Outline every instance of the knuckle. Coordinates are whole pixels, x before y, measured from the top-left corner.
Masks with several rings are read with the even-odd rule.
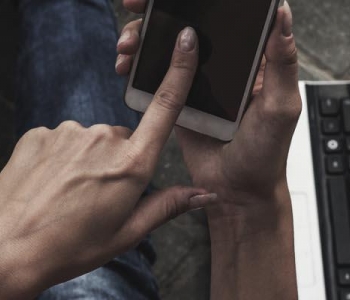
[[[61,123],[57,128],[59,130],[64,130],[75,131],[82,128],[82,126],[77,122],[72,120],[68,120]]]
[[[300,96],[292,96],[288,99],[284,99],[284,103],[281,105],[277,105],[272,101],[267,101],[264,106],[263,111],[265,116],[271,119],[281,120],[283,122],[295,122],[298,120],[302,110],[302,102]]]
[[[34,138],[36,139],[45,138],[47,135],[51,130],[46,127],[38,127],[33,129],[32,129],[27,132],[23,137],[22,139]]]
[[[295,41],[294,39],[288,39],[290,40],[279,43],[275,43],[271,49],[268,49],[265,55],[267,62],[267,63],[280,64],[284,66],[284,67],[293,66],[297,66],[298,62],[298,52]]]
[[[44,135],[48,133],[49,131],[50,133],[50,129],[46,128],[48,127],[40,126],[42,127],[38,127],[33,129],[29,131],[29,133],[37,135]]]
[[[91,126],[89,130],[93,138],[98,140],[105,139],[114,139],[115,135],[115,134],[112,126],[101,124]]]
[[[173,88],[164,88],[166,89],[161,89],[155,96],[155,97],[154,101],[161,107],[162,107],[167,110],[175,111],[179,111],[181,110],[183,105],[179,101],[181,97],[180,93],[175,89]]]
[[[298,52],[297,48],[294,43],[293,43],[285,53],[283,57],[283,63],[286,65],[297,65],[298,61]]]
[[[21,137],[16,145],[15,149],[19,149],[23,147],[21,146],[28,145],[24,147],[26,148],[29,145],[36,145],[40,147],[44,145],[49,137],[48,133],[52,131],[51,130],[45,127],[39,127],[30,130],[27,132]]]

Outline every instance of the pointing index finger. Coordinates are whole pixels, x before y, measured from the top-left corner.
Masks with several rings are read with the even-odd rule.
[[[152,150],[156,154],[157,158],[166,142],[187,99],[196,71],[198,59],[198,43],[196,34],[193,28],[187,27],[179,34],[170,67],[160,87],[156,93],[153,99],[141,121],[138,127],[131,138],[133,142],[138,144],[138,148],[144,149],[148,151]]]

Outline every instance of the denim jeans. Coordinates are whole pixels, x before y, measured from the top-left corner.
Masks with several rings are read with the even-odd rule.
[[[16,86],[17,116],[17,132],[19,137],[32,128],[43,126],[54,128],[66,120],[74,120],[87,127],[96,124],[120,125],[134,129],[138,124],[140,116],[126,107],[123,100],[125,80],[116,74],[114,68],[116,57],[117,32],[116,22],[110,0],[19,0],[20,24],[20,48],[17,65]],[[158,299],[156,281],[151,270],[155,255],[149,241],[145,240],[135,249],[115,259],[106,265],[90,273],[65,283],[53,287],[39,296],[39,300],[58,299],[126,299],[131,300]]]

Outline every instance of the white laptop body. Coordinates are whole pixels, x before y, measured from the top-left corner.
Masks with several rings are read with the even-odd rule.
[[[313,165],[309,123],[306,98],[305,82],[300,82],[299,86],[303,102],[303,110],[294,136],[292,141],[287,168],[287,176],[292,199],[294,220],[295,247],[298,290],[300,300],[326,300],[326,294],[322,256],[319,222],[316,195]]]

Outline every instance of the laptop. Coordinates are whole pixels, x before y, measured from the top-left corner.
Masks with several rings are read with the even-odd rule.
[[[288,160],[287,175],[292,198],[294,221],[296,264],[299,300],[350,300],[350,180],[350,80],[340,82],[298,82],[303,102],[303,110],[292,141],[291,148]]]

